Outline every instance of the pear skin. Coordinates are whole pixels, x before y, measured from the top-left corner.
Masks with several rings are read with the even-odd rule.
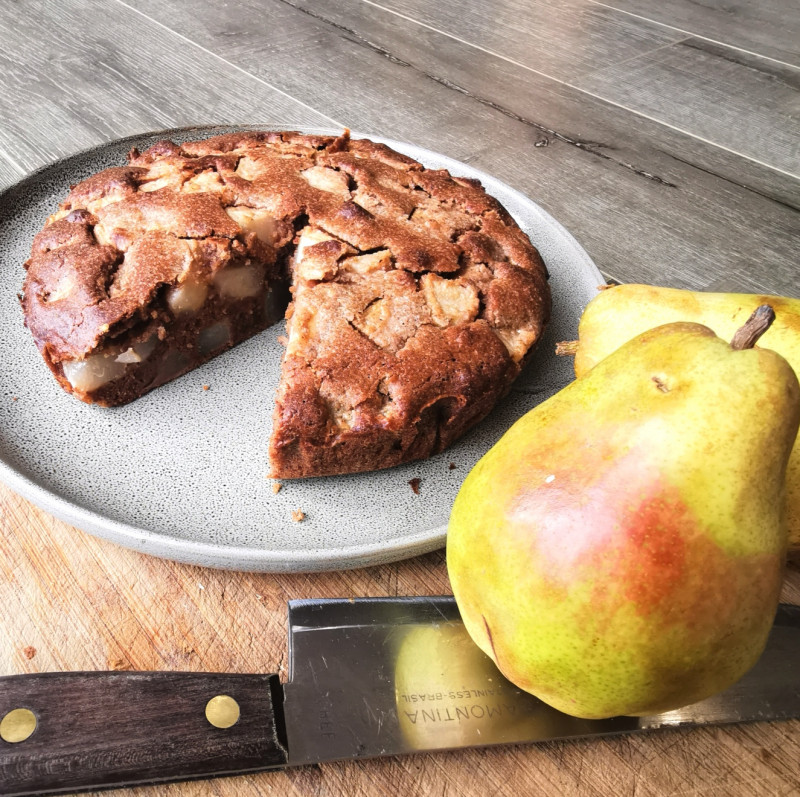
[[[776,314],[776,320],[759,341],[758,346],[776,351],[790,363],[796,374],[800,374],[800,299],[751,294],[696,292],[645,285],[627,284],[603,290],[587,306],[580,320],[578,344],[574,362],[575,373],[579,378],[610,353],[638,334],[653,327],[677,321],[691,321],[710,327],[721,339],[730,340],[737,329],[742,326],[756,307],[765,304],[772,306]],[[789,462],[787,476],[787,518],[789,557],[800,558],[800,441],[795,446]]]
[[[678,322],[652,329],[626,343],[583,376],[521,418],[471,470],[454,503],[448,530],[447,563],[454,595],[469,633],[509,680],[565,713],[584,718],[651,714],[675,709],[723,691],[750,669],[762,653],[778,602],[786,547],[784,500],[786,465],[800,422],[800,386],[790,365],[776,353],[760,348],[737,351],[703,325]]]

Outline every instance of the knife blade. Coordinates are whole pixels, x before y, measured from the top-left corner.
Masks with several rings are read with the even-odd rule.
[[[42,795],[229,775],[336,760],[483,746],[645,732],[667,727],[800,718],[800,607],[780,605],[765,652],[756,666],[735,685],[719,695],[681,709],[647,717],[619,717],[603,720],[584,720],[562,714],[509,683],[469,638],[452,597],[290,601],[289,606],[289,680],[283,685],[277,675],[162,672],[94,672],[30,674],[0,677],[0,796]]]

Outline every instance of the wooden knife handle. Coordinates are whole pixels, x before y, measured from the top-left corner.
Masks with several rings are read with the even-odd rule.
[[[36,674],[0,677],[0,796],[36,795],[235,774],[284,766],[287,762],[282,713],[282,690],[277,675],[250,675],[165,672],[80,672]],[[226,725],[239,716],[231,727],[216,727],[206,715],[208,702],[220,696],[208,709],[214,723]],[[35,718],[35,729],[26,739],[16,740],[30,731]]]

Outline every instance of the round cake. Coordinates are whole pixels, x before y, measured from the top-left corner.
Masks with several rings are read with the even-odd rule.
[[[108,407],[128,403],[286,317],[287,335],[277,395],[254,399],[275,402],[270,455],[272,476],[282,478],[348,473],[389,467],[440,452],[486,415],[510,387],[547,322],[551,307],[546,268],[534,246],[506,211],[476,181],[433,170],[379,143],[351,138],[347,132],[337,137],[285,132],[243,132],[186,143],[159,142],[144,152],[131,151],[128,165],[107,169],[76,185],[33,242],[21,301],[26,323],[44,359],[62,387],[83,401]]]

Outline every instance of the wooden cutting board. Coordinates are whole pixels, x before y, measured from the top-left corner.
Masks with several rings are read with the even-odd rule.
[[[315,574],[252,574],[210,570],[151,558],[96,539],[53,518],[0,485],[0,675],[57,670],[145,669],[286,673],[287,651],[286,602],[292,598],[450,594],[443,551],[399,563],[353,571]],[[126,797],[300,795],[485,795],[571,794],[582,795],[765,795],[800,794],[800,721],[668,731],[613,739],[533,745],[332,764],[203,782],[114,791]],[[800,569],[790,567],[782,600],[800,604]]]

